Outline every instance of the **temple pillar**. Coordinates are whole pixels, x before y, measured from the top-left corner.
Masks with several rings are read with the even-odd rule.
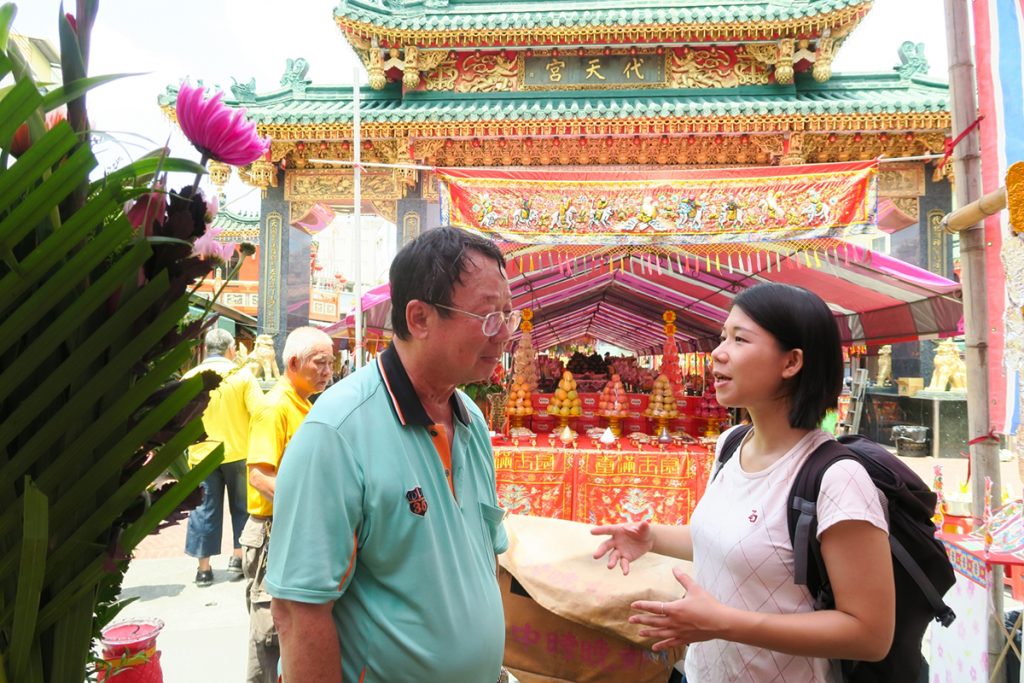
[[[397,249],[401,249],[406,244],[417,237],[423,230],[426,222],[427,204],[426,200],[419,198],[407,198],[397,201],[396,240]]]
[[[258,310],[258,333],[272,335],[280,359],[287,333],[296,328],[309,324],[310,268],[310,254],[311,236],[290,225],[290,207],[284,196],[284,182],[279,182],[277,186],[267,187],[261,203],[260,239],[261,243],[260,274],[260,290]]]
[[[920,237],[921,264],[930,271],[949,279],[953,279],[953,244],[954,236],[944,230],[941,225],[942,218],[952,210],[952,186],[944,177],[934,181],[931,173],[925,172],[925,194],[920,199],[920,210],[918,230]],[[933,372],[936,342],[932,340],[920,342],[920,373],[927,383]]]
[[[437,182],[433,174],[420,173],[415,187],[410,189],[406,196],[397,201],[396,236],[396,244],[399,249],[424,231],[440,226],[440,210],[435,183]]]

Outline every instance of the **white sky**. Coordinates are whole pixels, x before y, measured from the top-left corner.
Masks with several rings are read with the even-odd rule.
[[[178,0],[174,2],[152,2],[148,0],[101,0],[92,51],[90,73],[147,72],[97,89],[89,96],[89,113],[95,128],[113,133],[130,132],[145,136],[147,143],[123,135],[124,149],[111,148],[100,159],[105,166],[115,166],[164,142],[170,136],[173,153],[196,160],[198,156],[157,108],[156,97],[167,85],[188,77],[228,90],[232,77],[243,83],[255,76],[257,91],[276,89],[288,58],[306,57],[310,67],[307,78],[322,84],[348,84],[353,82],[355,57],[333,21],[334,0]],[[844,45],[835,62],[834,72],[886,71],[899,63],[897,50],[902,41],[924,42],[932,76],[947,81],[942,0],[876,0],[873,9]],[[16,32],[49,39],[57,46],[58,0],[21,0],[14,26]],[[258,194],[235,179],[227,190],[233,207],[252,211],[258,208]]]

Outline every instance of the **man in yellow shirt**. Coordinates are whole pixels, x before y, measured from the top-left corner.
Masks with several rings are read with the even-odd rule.
[[[201,587],[212,585],[213,579],[210,557],[221,552],[224,492],[226,488],[232,525],[233,554],[226,567],[233,581],[242,578],[242,554],[239,539],[247,518],[246,462],[250,416],[263,394],[255,376],[235,363],[235,339],[224,329],[213,329],[205,337],[206,359],[183,376],[187,378],[203,372],[215,372],[222,378],[219,386],[210,393],[209,402],[202,419],[207,439],[188,449],[188,462],[190,469],[200,462],[221,442],[225,446],[223,463],[202,482],[203,501],[189,516],[185,545],[186,554],[199,560],[195,583]]]
[[[278,382],[266,395],[251,419],[247,462],[248,476],[248,519],[240,541],[244,548],[243,569],[247,582],[247,603],[251,620],[247,682],[252,683],[276,683],[279,646],[270,611],[271,596],[264,590],[267,545],[270,536],[277,471],[287,444],[311,408],[309,397],[324,390],[332,379],[333,343],[329,336],[317,328],[301,327],[291,332],[286,339],[283,354],[285,370]]]

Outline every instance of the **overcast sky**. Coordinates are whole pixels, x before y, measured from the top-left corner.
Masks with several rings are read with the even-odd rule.
[[[116,165],[164,142],[170,135],[176,155],[199,158],[157,107],[156,97],[167,85],[188,77],[228,89],[232,77],[243,83],[255,76],[257,91],[276,89],[288,58],[306,57],[310,67],[307,77],[320,84],[352,84],[355,58],[334,22],[332,12],[337,3],[330,0],[181,0],[155,3],[148,0],[100,0],[100,13],[94,33],[90,73],[147,72],[145,76],[130,78],[92,92],[88,102],[93,127],[114,133],[128,131],[146,136],[150,142],[140,146],[127,137],[125,154],[109,152],[102,157],[104,165]],[[904,40],[925,43],[932,76],[947,81],[942,0],[875,0],[873,9],[843,46],[833,67],[835,72],[886,71],[899,63],[897,49]],[[58,2],[54,0],[21,0],[14,26],[15,32],[47,38],[57,45]],[[258,195],[239,196],[250,189],[238,182],[229,185],[229,198],[235,198],[237,208],[258,209]]]

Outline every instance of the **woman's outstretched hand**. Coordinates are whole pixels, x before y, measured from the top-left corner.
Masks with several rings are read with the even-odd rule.
[[[727,631],[729,608],[716,601],[680,568],[676,566],[672,573],[686,591],[684,597],[666,602],[643,600],[632,603],[630,608],[640,613],[629,617],[629,622],[649,627],[639,632],[641,636],[661,639],[652,646],[653,652],[722,637]]]
[[[591,528],[591,534],[610,536],[600,544],[593,555],[594,559],[599,559],[608,553],[608,569],[613,569],[617,564],[621,567],[623,575],[629,575],[629,563],[637,559],[652,549],[654,542],[653,533],[647,520],[636,523],[598,526]]]

